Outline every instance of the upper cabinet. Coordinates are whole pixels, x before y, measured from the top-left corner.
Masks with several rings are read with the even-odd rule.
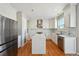
[[[69,4],[71,5],[67,5],[64,9],[64,16],[65,28],[72,27],[76,27],[76,5],[74,4]]]
[[[50,19],[49,22],[49,28],[55,28],[55,20],[54,19]]]
[[[77,24],[77,28],[79,28],[79,4],[77,4],[77,22],[76,20]],[[79,37],[79,36],[78,35],[78,37]]]
[[[49,28],[57,28],[57,22],[56,18],[53,18],[49,20]]]
[[[70,11],[71,15],[70,13],[70,27],[76,27],[76,5],[74,4],[69,5],[71,6],[70,9],[71,7]]]
[[[69,27],[69,23],[70,17],[70,6],[66,6],[64,9],[64,20],[65,26],[64,24],[65,28]]]

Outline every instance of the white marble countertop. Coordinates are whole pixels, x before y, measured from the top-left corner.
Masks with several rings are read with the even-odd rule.
[[[77,38],[75,37],[65,35],[57,35],[60,36],[67,38]]]

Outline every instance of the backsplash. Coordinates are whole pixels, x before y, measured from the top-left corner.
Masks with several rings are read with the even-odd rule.
[[[73,27],[69,28],[69,30],[68,35],[73,36],[77,37],[76,36],[76,34],[77,30],[76,32],[76,27]]]
[[[28,30],[28,34],[31,36],[35,35],[37,32],[43,32],[47,38],[49,36],[57,30],[55,29],[46,28],[40,29],[35,28],[31,28],[29,29]]]
[[[76,37],[76,31],[77,33],[76,28],[77,27],[70,27],[65,29],[59,30],[57,30],[57,33],[61,35],[64,35]]]

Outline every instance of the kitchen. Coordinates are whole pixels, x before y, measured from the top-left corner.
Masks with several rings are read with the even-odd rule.
[[[76,7],[77,7],[76,4],[70,4],[66,5],[63,9],[63,12],[62,12],[53,18],[52,18],[48,20],[43,20],[43,26],[44,24],[43,29],[41,32],[43,31],[45,33],[46,37],[46,39],[50,39],[55,42],[56,45],[60,47],[59,48],[66,54],[64,55],[76,55],[76,38],[77,40],[76,31],[76,26],[77,28],[76,23],[76,12],[77,14]],[[28,20],[28,24],[26,25],[30,25],[28,26],[28,33],[32,36],[36,31],[37,33],[37,29],[33,27],[37,26],[35,24],[34,21],[35,22],[38,20]],[[30,23],[31,24],[33,24],[31,26]],[[31,23],[34,22],[32,23],[34,23],[34,24]]]
[[[56,3],[57,4],[50,3],[52,4],[48,3],[46,4],[42,3],[38,4],[37,2],[37,4],[33,4],[29,3],[30,4],[13,3],[15,4],[9,3],[11,4],[0,4],[0,8],[3,8],[1,9],[0,10],[0,14],[17,21],[18,26],[17,29],[18,27],[17,35],[18,33],[17,39],[18,37],[18,45],[17,49],[20,50],[18,49],[22,48],[19,52],[20,53],[24,53],[22,54],[28,53],[24,50],[25,48],[24,45],[25,47],[28,43],[28,48],[29,50],[26,49],[28,51],[32,51],[32,54],[38,54],[36,53],[40,54],[44,54],[47,53],[52,52],[54,48],[53,48],[49,51],[45,50],[47,49],[46,47],[48,46],[49,48],[49,45],[46,45],[51,43],[45,43],[50,40],[51,41],[56,45],[56,46],[58,50],[59,48],[58,53],[60,49],[64,54],[65,55],[70,56],[74,55],[75,56],[79,55],[79,35],[78,31],[79,33],[78,27],[79,29],[79,23],[77,22],[79,22],[78,18],[79,20],[78,14],[79,16],[79,4],[71,3],[65,3],[67,4],[63,3],[58,4]],[[10,11],[11,14],[8,14],[10,9],[14,12],[11,13]],[[5,10],[7,7],[8,5],[9,9],[7,10]],[[28,42],[33,42],[29,44]],[[23,52],[22,51],[23,48],[24,51]],[[56,55],[54,56],[58,56],[60,55]],[[53,45],[52,42],[51,45]],[[27,7],[29,6],[30,8]],[[56,7],[53,6],[58,6]],[[37,40],[34,39],[39,39]],[[26,8],[25,6],[26,4]],[[13,17],[12,15],[13,13]],[[27,54],[26,56],[28,56]],[[53,56],[52,54],[51,56]],[[5,7],[2,7],[3,6]]]

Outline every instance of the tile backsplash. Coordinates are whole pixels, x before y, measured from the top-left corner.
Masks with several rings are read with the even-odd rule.
[[[43,32],[41,33],[45,34],[46,37],[50,36],[50,35],[56,31],[56,29],[45,28],[41,29],[33,28],[32,29],[28,29],[28,34],[31,36],[35,35],[37,32]]]
[[[69,27],[68,35],[73,36],[77,37],[76,36],[76,27],[71,27],[70,29]]]
[[[76,35],[76,31],[77,33],[76,28],[77,27],[71,27],[61,30],[57,30],[57,33],[63,35],[71,36],[75,37]]]

